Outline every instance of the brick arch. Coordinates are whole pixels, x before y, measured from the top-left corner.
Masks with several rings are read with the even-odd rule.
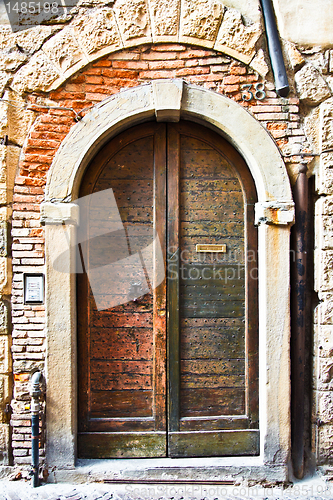
[[[219,94],[177,80],[160,80],[126,90],[104,100],[89,111],[80,122],[73,127],[62,143],[54,159],[49,172],[46,190],[46,201],[59,202],[76,198],[78,185],[85,167],[95,153],[104,143],[121,130],[140,121],[152,119],[156,115],[157,119],[171,121],[177,120],[181,117],[213,125],[237,148],[246,160],[256,184],[260,203],[279,203],[292,205],[292,198],[289,180],[284,163],[276,146],[266,131],[252,116],[236,103]]]
[[[241,13],[234,9],[225,7],[219,0],[202,0],[195,2],[188,0],[117,0],[112,7],[106,6],[83,10],[76,14],[71,22],[51,37],[16,74],[10,87],[18,93],[33,92],[37,89],[41,91],[50,91],[58,88],[79,70],[104,56],[124,49],[133,48],[152,43],[189,44],[206,49],[211,49],[248,65],[264,77],[268,71],[262,49],[257,49],[257,43],[262,33],[261,23],[244,24]]]

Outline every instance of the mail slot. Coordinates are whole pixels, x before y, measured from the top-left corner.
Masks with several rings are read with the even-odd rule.
[[[196,252],[204,252],[221,253],[225,253],[226,251],[226,245],[224,244],[197,244],[196,247]]]

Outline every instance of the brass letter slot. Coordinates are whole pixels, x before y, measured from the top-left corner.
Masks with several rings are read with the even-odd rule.
[[[224,244],[197,244],[196,247],[196,252],[208,252],[219,253],[217,252],[225,253],[226,251],[226,245]]]

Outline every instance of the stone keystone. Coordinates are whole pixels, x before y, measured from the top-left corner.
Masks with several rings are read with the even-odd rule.
[[[159,122],[163,121],[176,122],[180,121],[180,112],[183,89],[183,80],[166,80],[158,81],[152,81],[153,92],[155,105],[155,110],[156,120]]]

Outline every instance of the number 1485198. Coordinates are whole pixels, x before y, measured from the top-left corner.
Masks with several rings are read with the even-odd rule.
[[[36,2],[32,1],[26,2],[16,2],[15,3],[9,2],[5,4],[7,9],[8,13],[14,12],[17,14],[39,14],[44,13],[59,14],[59,4],[56,2]]]

